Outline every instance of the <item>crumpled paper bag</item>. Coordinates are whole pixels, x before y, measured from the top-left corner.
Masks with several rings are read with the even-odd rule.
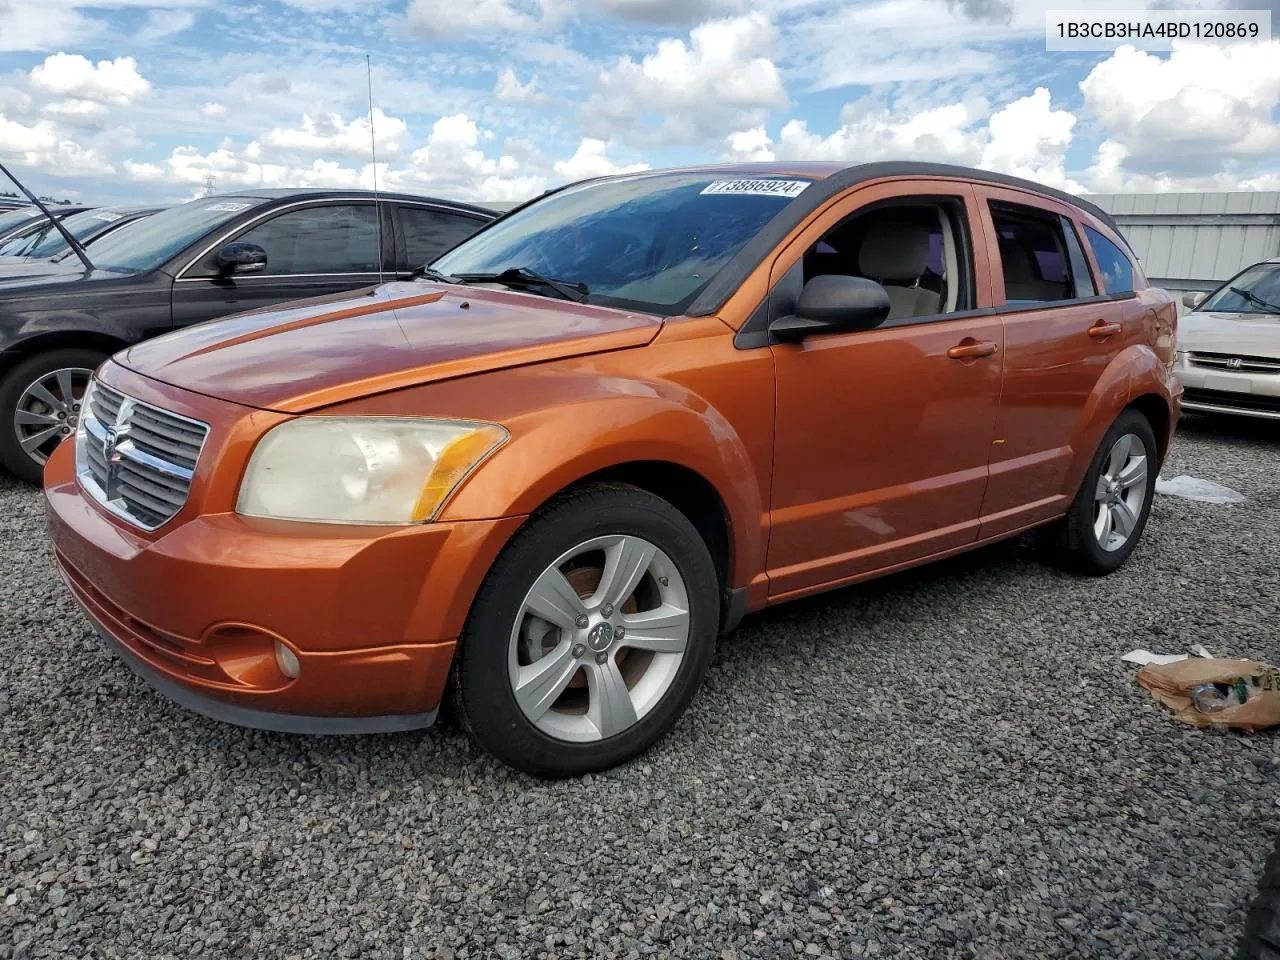
[[[1174,663],[1147,665],[1137,673],[1136,681],[1174,712],[1175,719],[1197,727],[1218,726],[1249,732],[1280,725],[1280,668],[1247,660],[1189,658]],[[1217,712],[1203,713],[1193,704],[1192,689],[1203,684],[1235,684],[1242,679],[1249,692],[1249,699],[1245,703],[1229,706]]]

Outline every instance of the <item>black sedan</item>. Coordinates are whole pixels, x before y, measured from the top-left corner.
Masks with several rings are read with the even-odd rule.
[[[32,204],[23,204],[7,209],[0,209],[0,246],[23,232],[37,222],[47,222],[45,215],[38,207]],[[90,208],[83,205],[55,205],[50,208],[50,213],[61,220]]]
[[[75,258],[63,234],[46,218],[32,223],[0,245],[0,281],[13,277],[30,275],[32,264],[41,261],[50,260],[59,265],[63,256]],[[62,224],[82,246],[87,247],[97,240],[133,222],[158,212],[163,207],[111,206],[81,211],[62,220]],[[56,266],[49,271],[42,269],[38,272],[59,272]]]
[[[0,465],[23,479],[38,483],[49,452],[74,431],[83,392],[93,370],[109,355],[138,341],[179,327],[295,299],[338,293],[413,274],[414,270],[457,244],[496,217],[493,211],[479,207],[408,195],[353,191],[268,189],[204,198],[162,211],[103,237],[86,250],[94,269],[87,269],[75,254],[60,259],[60,272],[0,282]]]

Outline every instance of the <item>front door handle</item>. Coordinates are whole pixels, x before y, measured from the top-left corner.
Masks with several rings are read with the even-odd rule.
[[[997,352],[998,347],[995,342],[987,341],[977,341],[972,338],[966,338],[961,343],[947,350],[947,356],[952,359],[963,360],[991,356]]]
[[[1121,323],[1099,320],[1090,327],[1088,331],[1089,336],[1096,339],[1103,339],[1119,333],[1123,330]]]

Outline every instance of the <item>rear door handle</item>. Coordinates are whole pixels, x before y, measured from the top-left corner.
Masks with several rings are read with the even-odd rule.
[[[971,338],[967,338],[947,351],[948,358],[960,360],[972,359],[990,356],[997,352],[998,347],[995,342],[987,341],[977,341]]]
[[[1088,335],[1096,339],[1104,339],[1113,335],[1120,333],[1123,329],[1120,323],[1100,320],[1088,329]]]

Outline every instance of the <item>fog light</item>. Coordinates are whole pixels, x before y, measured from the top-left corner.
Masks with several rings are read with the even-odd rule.
[[[281,673],[290,679],[297,678],[300,673],[300,664],[295,654],[285,645],[277,640],[275,644],[275,656],[277,665]]]

